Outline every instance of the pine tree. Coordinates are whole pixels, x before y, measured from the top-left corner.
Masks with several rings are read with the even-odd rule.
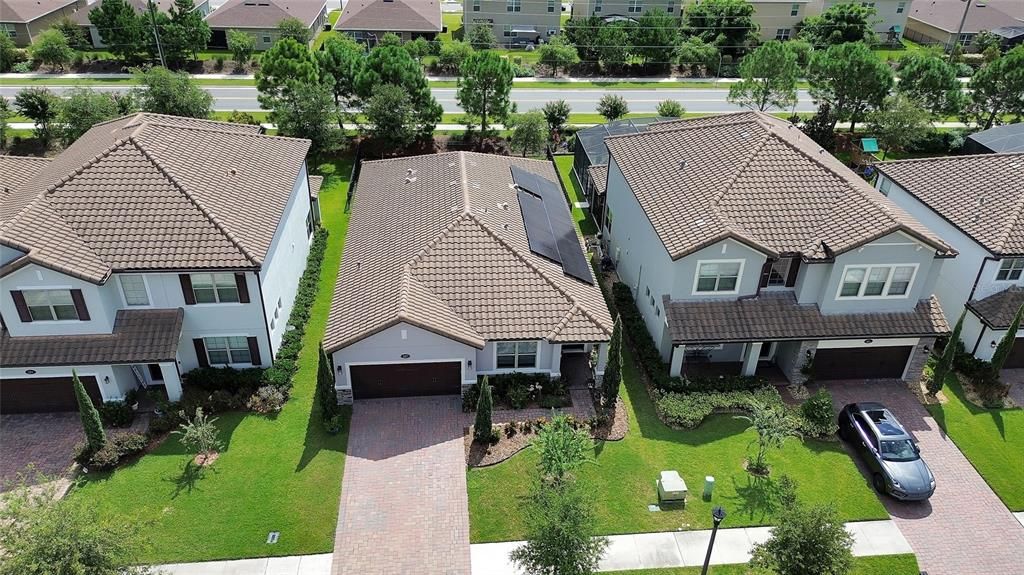
[[[72,373],[74,389],[79,408],[80,417],[82,422],[88,448],[91,452],[95,453],[104,447],[106,439],[99,413],[78,377],[76,372],[73,369]]]
[[[1024,304],[1017,311],[1011,323],[995,351],[991,361],[993,371],[997,376],[1002,369],[1009,355],[1015,344],[1018,331],[1024,315]]]
[[[603,406],[607,408],[614,406],[617,399],[621,380],[621,353],[622,335],[621,318],[616,318],[611,336],[609,347],[609,355],[602,382],[602,392]]]
[[[937,362],[933,371],[933,376],[931,380],[928,384],[927,390],[929,394],[934,395],[942,389],[945,378],[951,371],[955,359],[957,347],[960,339],[965,312],[962,312],[948,341],[942,355]]]
[[[479,442],[488,443],[493,439],[492,420],[492,395],[487,376],[485,376],[480,384],[479,394],[474,425],[474,440]]]

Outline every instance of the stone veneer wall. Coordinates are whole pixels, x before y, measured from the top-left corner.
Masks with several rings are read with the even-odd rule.
[[[908,383],[917,384],[921,379],[924,367],[930,355],[931,350],[934,349],[936,338],[921,338],[912,353],[904,380]]]
[[[809,378],[800,371],[807,361],[807,352],[810,351],[812,358],[817,348],[818,342],[814,340],[812,341],[801,341],[799,347],[796,352],[796,356],[792,364],[788,369],[784,370],[784,375],[792,384],[801,385],[805,383]]]

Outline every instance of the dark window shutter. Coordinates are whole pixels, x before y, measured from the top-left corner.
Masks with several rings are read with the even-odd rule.
[[[772,260],[768,260],[762,267],[759,284],[759,288],[763,288],[767,287],[773,262]]]
[[[248,337],[247,340],[249,351],[250,352],[252,365],[257,366],[262,364],[259,347],[258,339],[255,337]]]
[[[33,321],[23,294],[20,290],[13,290],[10,292],[20,319],[24,323],[28,323]]]
[[[785,285],[787,287],[794,287],[796,282],[797,276],[801,262],[801,259],[798,257],[794,257],[790,266],[788,274]]]
[[[195,338],[193,342],[200,367],[208,367],[210,366],[205,346],[204,340],[201,338]]]
[[[250,303],[250,298],[247,286],[246,278],[244,273],[235,273],[235,281],[239,296],[239,303]]]
[[[80,321],[89,321],[90,317],[84,298],[82,291],[77,289],[70,290],[72,299],[74,304]]]
[[[194,305],[196,302],[191,280],[190,275],[188,274],[179,274],[179,279],[184,299],[186,305]]]

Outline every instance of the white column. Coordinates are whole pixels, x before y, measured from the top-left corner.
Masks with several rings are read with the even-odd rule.
[[[562,343],[555,343],[548,346],[551,351],[550,368],[550,377],[555,378],[560,377],[561,360],[562,352]]]
[[[753,342],[748,344],[747,345],[745,354],[742,365],[742,375],[747,376],[753,376],[756,371],[758,361],[763,344],[760,342]]]
[[[159,363],[163,380],[169,401],[178,401],[181,397],[182,393],[182,389],[177,367],[175,362],[167,362],[163,363]]]
[[[682,370],[685,352],[685,345],[675,345],[671,358],[670,376],[677,377],[682,374]]]

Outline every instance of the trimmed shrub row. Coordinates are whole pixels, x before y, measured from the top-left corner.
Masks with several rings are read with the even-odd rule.
[[[75,461],[88,471],[102,471],[112,469],[125,459],[142,452],[148,446],[150,439],[146,434],[134,432],[116,433],[109,437],[102,448],[92,453],[84,442],[76,447]]]
[[[717,392],[666,393],[657,393],[656,405],[663,420],[670,425],[686,429],[696,428],[706,418],[715,412],[730,411],[748,411],[754,402],[786,410],[798,429],[804,437],[825,438],[833,436],[837,430],[831,396],[827,390],[821,389],[798,407],[785,405],[777,389],[771,385],[752,390]]]
[[[536,402],[543,408],[556,408],[568,406],[570,402],[567,382],[564,377],[552,379],[547,373],[527,373],[513,372],[505,374],[493,374],[487,376],[492,393],[494,405],[508,406],[513,409],[522,409],[532,402]],[[463,397],[463,412],[475,412],[478,400],[481,376],[477,385],[467,390]]]

